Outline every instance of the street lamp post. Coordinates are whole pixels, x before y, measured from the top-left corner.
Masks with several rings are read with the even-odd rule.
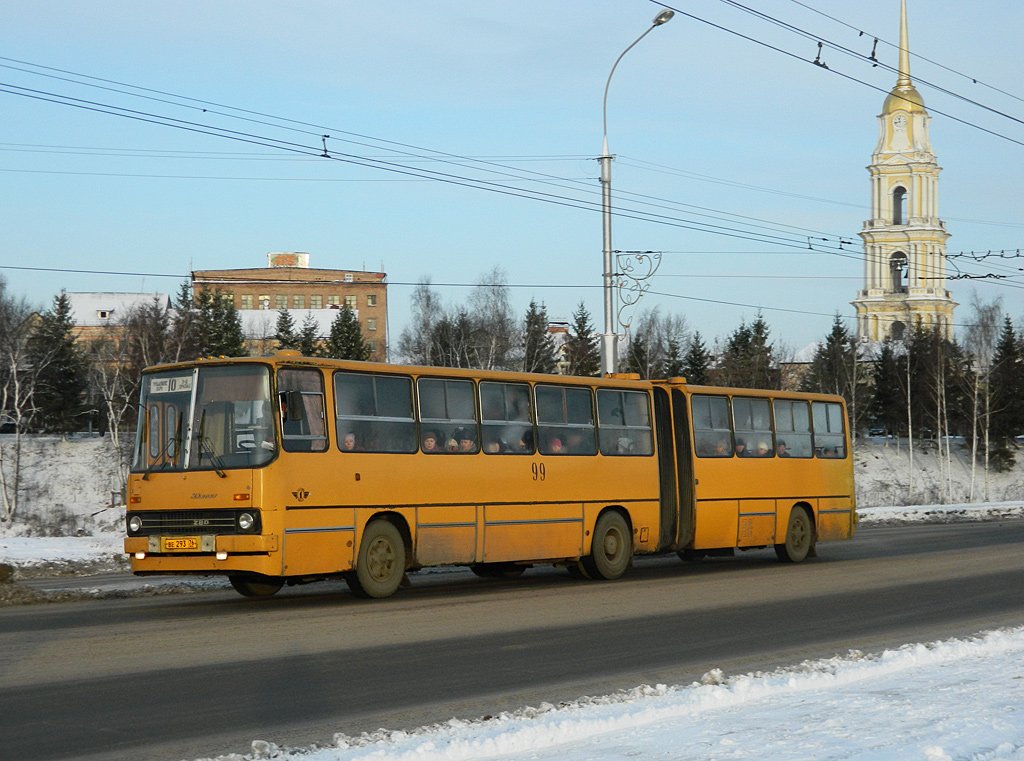
[[[604,328],[601,345],[601,369],[602,375],[618,371],[616,316],[611,230],[611,156],[609,152],[607,133],[607,99],[612,76],[621,59],[652,30],[668,21],[674,16],[674,12],[665,8],[654,19],[650,27],[622,52],[613,65],[606,84],[603,103],[603,147],[600,159],[601,169],[603,228],[603,278]]]

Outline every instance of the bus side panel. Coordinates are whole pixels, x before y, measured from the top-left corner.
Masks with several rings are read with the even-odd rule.
[[[738,517],[739,505],[738,500],[707,500],[696,502],[696,528],[693,549],[706,549],[730,547],[734,547],[738,533]]]
[[[763,546],[775,543],[776,515],[776,501],[772,499],[747,499],[739,501],[739,527],[736,546],[740,547]]]
[[[416,562],[423,566],[438,565],[448,563],[469,563],[476,562],[478,533],[477,516],[478,508],[474,506],[449,506],[447,507],[420,507],[416,513]]]
[[[489,505],[484,507],[484,562],[496,562],[580,557],[583,550],[583,507],[581,503],[566,504],[528,505]]]
[[[819,506],[817,532],[819,541],[837,540],[851,538],[853,534],[853,500],[848,497],[826,497],[818,500]]]
[[[354,561],[355,511],[350,508],[317,508],[313,509],[292,509],[287,512],[287,526],[284,531],[284,576],[316,575],[351,570]]]

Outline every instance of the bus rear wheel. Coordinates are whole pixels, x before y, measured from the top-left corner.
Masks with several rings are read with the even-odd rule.
[[[347,573],[344,578],[355,596],[366,598],[383,598],[392,595],[397,589],[405,575],[405,547],[401,534],[393,524],[385,520],[379,519],[370,522],[365,528],[356,563],[355,570]]]
[[[591,578],[610,580],[618,578],[626,571],[632,555],[632,538],[626,521],[619,512],[610,511],[601,515],[595,524],[591,554],[582,559],[583,568]]]
[[[783,562],[794,563],[801,562],[811,553],[813,542],[813,527],[810,517],[804,507],[794,507],[791,511],[786,531],[785,542],[774,546],[777,557]]]
[[[284,579],[265,576],[245,576],[231,575],[229,580],[233,588],[242,595],[248,597],[264,597],[273,595],[281,589],[284,583]]]

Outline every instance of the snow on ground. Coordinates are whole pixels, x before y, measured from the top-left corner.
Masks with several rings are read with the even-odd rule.
[[[512,758],[518,761],[598,761],[631,758],[695,761],[738,759],[785,761],[830,760],[1023,761],[1024,752],[1024,632],[1023,628],[992,632],[970,639],[911,645],[877,655],[857,654],[803,663],[785,670],[729,677],[712,670],[698,683],[679,687],[642,686],[626,692],[555,707],[547,704],[484,720],[450,722],[409,732],[381,731],[355,738],[337,734],[333,748],[286,749],[265,741],[254,741],[251,754],[219,756],[218,761],[271,758],[286,761],[477,761]]]

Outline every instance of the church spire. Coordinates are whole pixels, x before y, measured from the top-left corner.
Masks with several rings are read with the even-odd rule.
[[[909,47],[907,25],[907,21],[906,0],[901,0],[901,11],[900,34],[899,77],[896,87],[898,89],[913,88],[910,77],[910,68]]]
[[[901,8],[898,79],[895,87],[886,98],[883,109],[883,113],[891,113],[897,109],[901,109],[912,113],[917,112],[924,112],[924,104],[921,96],[913,85],[910,76],[910,60],[906,0],[901,0]]]

